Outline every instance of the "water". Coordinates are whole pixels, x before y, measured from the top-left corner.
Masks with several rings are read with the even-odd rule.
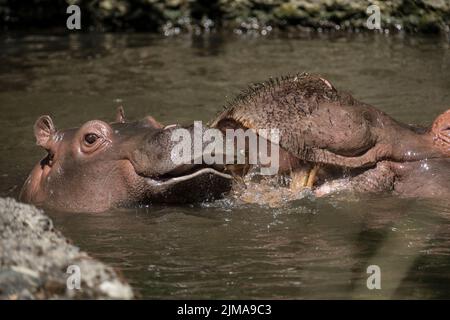
[[[139,118],[149,113],[163,123],[209,121],[224,104],[249,83],[280,75],[302,71],[320,72],[337,87],[349,90],[362,101],[373,104],[403,122],[429,124],[436,115],[450,107],[450,43],[444,39],[377,35],[313,36],[288,38],[238,37],[219,35],[167,38],[142,34],[60,36],[40,35],[4,35],[0,37],[0,195],[17,197],[20,187],[33,164],[45,153],[34,145],[32,124],[39,115],[50,114],[58,128],[72,127],[92,119],[113,120],[117,105],[124,105],[128,118]],[[450,207],[444,202],[400,199],[388,195],[346,199],[334,197],[327,199],[306,198],[274,208],[258,205],[240,205],[228,199],[213,203],[179,207],[151,206],[147,208],[114,210],[100,214],[72,214],[48,211],[58,228],[77,245],[95,257],[121,270],[140,296],[148,298],[450,298]],[[368,290],[366,285],[368,265],[378,265],[381,269],[381,290]]]

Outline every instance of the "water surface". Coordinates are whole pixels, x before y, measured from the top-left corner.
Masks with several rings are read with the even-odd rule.
[[[68,36],[46,35],[4,35],[0,37],[0,152],[0,196],[16,196],[30,169],[45,153],[34,145],[32,124],[39,115],[50,114],[58,128],[72,127],[93,119],[113,120],[116,106],[123,105],[129,118],[138,118],[150,114],[163,123],[208,121],[248,83],[303,71],[320,72],[338,88],[349,90],[360,100],[375,105],[400,120],[409,123],[429,124],[436,115],[450,107],[450,43],[443,39],[377,35],[314,36],[289,38],[253,37],[235,37],[215,34],[197,37],[165,38],[143,34],[121,34],[77,35]],[[114,210],[100,214],[71,214],[48,211],[58,227],[82,249],[122,271],[141,297],[148,298],[450,298],[450,208],[447,202],[401,199],[386,195],[360,198],[303,199],[274,208],[257,205],[242,205],[227,199],[208,204],[185,206],[151,206],[147,208]],[[368,290],[366,285],[368,265],[379,265],[382,273],[382,290]]]

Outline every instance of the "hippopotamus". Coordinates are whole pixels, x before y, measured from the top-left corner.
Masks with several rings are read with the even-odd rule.
[[[264,128],[278,128],[280,133],[278,145],[280,155],[279,174],[288,174],[291,179],[291,189],[298,190],[307,187],[315,191],[318,196],[341,190],[374,191],[396,190],[400,194],[418,196],[450,196],[449,162],[450,152],[450,109],[438,117],[429,128],[403,124],[373,106],[359,101],[346,92],[337,90],[329,81],[317,75],[302,73],[256,84],[238,96],[209,125],[224,131],[229,128],[251,129],[257,132]],[[241,166],[239,172],[245,175],[247,171]],[[427,183],[417,183],[422,179],[427,179]],[[436,188],[428,186],[435,181]],[[236,166],[231,166],[231,170],[235,170]]]
[[[174,142],[170,139],[172,131],[180,127],[176,125],[164,126],[150,116],[138,121],[126,121],[122,107],[119,109],[115,121],[111,123],[99,120],[88,121],[78,128],[63,130],[57,130],[50,116],[46,115],[39,117],[33,127],[37,145],[46,150],[46,155],[33,169],[22,188],[19,198],[23,201],[63,211],[80,212],[101,212],[115,207],[134,206],[156,202],[171,203],[182,203],[217,198],[231,186],[229,176],[218,171],[211,166],[206,168],[200,164],[190,164],[177,165],[170,161],[170,152]],[[192,130],[192,126],[185,129]]]

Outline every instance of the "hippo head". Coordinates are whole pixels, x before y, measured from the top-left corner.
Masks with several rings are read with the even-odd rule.
[[[171,132],[179,127],[175,125],[164,127],[150,116],[139,121],[129,122],[124,119],[123,111],[120,107],[115,123],[109,123],[98,120],[88,121],[79,128],[57,131],[50,116],[40,116],[33,127],[37,143],[47,151],[46,155],[33,169],[23,187],[20,196],[22,201],[66,211],[78,211],[97,212],[120,206],[130,206],[155,202],[172,203],[189,202],[214,198],[229,188],[230,181],[228,176],[215,170],[214,168],[191,164],[175,165],[170,158],[172,145]]]
[[[431,128],[431,132],[433,136],[433,142],[436,147],[443,153],[449,157],[450,157],[450,109],[445,112],[436,118]]]

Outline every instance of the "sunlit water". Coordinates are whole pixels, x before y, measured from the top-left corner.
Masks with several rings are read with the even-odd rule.
[[[404,122],[427,124],[438,114],[450,106],[450,42],[439,38],[427,38],[349,35],[336,37],[270,38],[219,36],[164,38],[142,34],[122,35],[22,36],[1,36],[0,40],[0,180],[0,196],[16,196],[30,168],[44,155],[34,144],[32,124],[39,115],[50,114],[59,128],[75,126],[92,119],[112,120],[117,106],[124,105],[128,118],[139,118],[149,113],[164,123],[211,120],[224,104],[249,83],[280,75],[302,71],[320,72],[337,87],[349,90],[358,98],[378,107]],[[59,229],[77,245],[95,257],[121,270],[140,296],[148,298],[450,298],[450,209],[448,203],[401,199],[385,196],[315,199],[311,197],[283,204],[277,208],[261,205],[240,204],[229,199],[190,206],[151,206],[147,208],[115,210],[101,214],[70,214],[49,211]],[[381,290],[368,290],[366,285],[368,265],[381,267]]]

